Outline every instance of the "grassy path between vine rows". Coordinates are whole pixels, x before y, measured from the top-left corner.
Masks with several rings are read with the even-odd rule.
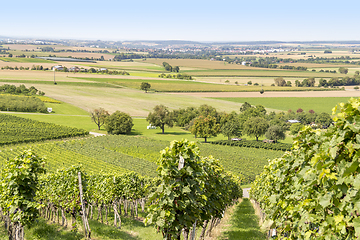
[[[258,222],[258,217],[255,213],[255,211],[249,199],[244,197],[241,202],[236,205],[233,211],[227,224],[223,230],[221,236],[217,239],[222,240],[243,240],[241,239],[250,240],[262,240],[266,239],[266,235],[261,231]]]

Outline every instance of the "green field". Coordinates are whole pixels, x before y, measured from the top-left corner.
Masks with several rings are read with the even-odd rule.
[[[266,239],[266,235],[261,231],[258,222],[258,217],[255,213],[254,209],[249,199],[244,199],[241,203],[236,204],[232,213],[228,226],[225,227],[224,231],[218,239],[223,240],[227,239],[228,240],[246,239],[251,240],[262,240]]]
[[[311,77],[320,78],[343,77],[347,75],[336,73],[322,73],[316,72],[306,71],[274,70],[270,70],[259,68],[260,69],[244,70],[223,69],[199,70],[192,70],[182,71],[192,76],[207,76],[211,77],[220,76],[226,76],[251,77],[288,77],[307,78]]]
[[[342,102],[346,102],[351,98],[345,97],[338,97],[334,98],[330,97],[309,97],[305,98],[297,97],[289,97],[285,98],[281,97],[273,98],[215,98],[219,99],[238,103],[242,103],[247,102],[253,105],[257,105],[259,104],[265,106],[266,108],[277,109],[287,111],[290,109],[295,112],[299,108],[300,108],[307,112],[311,109],[318,113],[325,112],[331,114],[333,109],[338,103]]]
[[[56,63],[53,61],[47,60],[35,58],[25,58],[9,57],[2,57],[1,56],[0,61],[6,62],[10,62],[27,63]]]

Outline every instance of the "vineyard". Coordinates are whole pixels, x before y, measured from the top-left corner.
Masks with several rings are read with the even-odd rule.
[[[242,192],[238,178],[224,171],[218,160],[211,157],[203,157],[199,155],[199,150],[194,144],[186,141],[175,141],[162,151],[158,161],[157,178],[144,177],[134,172],[120,173],[107,173],[89,174],[80,166],[74,165],[68,168],[63,168],[51,173],[45,174],[46,159],[37,156],[32,150],[25,150],[15,157],[6,161],[0,174],[1,189],[0,204],[4,223],[10,238],[18,240],[24,240],[24,226],[28,226],[40,215],[49,221],[56,222],[64,226],[71,226],[72,231],[78,231],[77,222],[81,216],[85,238],[90,240],[91,234],[91,227],[88,220],[97,217],[96,221],[121,228],[122,220],[125,216],[137,217],[139,210],[148,214],[145,221],[148,225],[154,225],[163,235],[167,239],[180,239],[180,234],[184,228],[184,239],[188,239],[192,233],[189,229],[202,228],[200,239],[204,239],[205,234],[210,235],[213,227],[219,223],[225,208],[235,203],[235,200],[242,196]],[[114,224],[109,224],[110,216]],[[145,202],[149,206],[145,210]]]
[[[0,145],[10,144],[39,141],[51,139],[58,139],[62,138],[80,136],[86,135],[89,133],[87,131],[80,129],[67,127],[54,124],[41,122],[23,118],[9,115],[5,114],[0,114]]]
[[[309,127],[302,130],[294,140],[293,150],[284,154],[281,158],[277,158],[269,162],[260,176],[256,178],[251,191],[251,195],[257,202],[266,215],[265,226],[276,230],[276,239],[358,239],[360,235],[360,220],[359,216],[360,208],[360,174],[359,160],[360,152],[360,113],[359,109],[360,99],[351,99],[347,104],[339,103],[340,113],[334,118],[335,124],[326,130],[313,130]],[[333,111],[334,115],[337,107]]]
[[[30,148],[40,155],[47,157],[47,163],[46,168],[51,171],[55,171],[60,167],[69,167],[74,164],[80,164],[90,172],[98,173],[101,170],[110,173],[122,173],[130,171],[136,172],[144,176],[155,177],[156,163],[159,157],[159,152],[168,145],[168,141],[162,141],[140,136],[121,136],[109,136],[57,142],[28,144],[24,146],[13,147],[10,149],[3,149],[0,153],[0,163],[4,163],[7,158],[11,158],[23,151]],[[229,171],[241,177],[244,183],[249,183],[253,181],[256,175],[260,173],[263,166],[267,164],[268,160],[281,156],[284,152],[271,150],[251,148],[204,144],[200,144],[199,148],[202,154],[207,156],[211,155],[220,160],[225,170]]]
[[[256,141],[243,140],[239,141],[224,140],[220,140],[216,141],[213,141],[209,143],[221,145],[236,146],[242,147],[259,148],[275,150],[283,151],[287,151],[291,150],[291,144],[281,143],[267,143]]]

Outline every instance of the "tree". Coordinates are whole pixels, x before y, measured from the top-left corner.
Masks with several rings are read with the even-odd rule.
[[[236,113],[234,112],[232,112],[232,113],[224,115],[222,118],[221,125],[221,132],[223,135],[228,137],[228,139],[229,141],[231,137],[236,136],[234,137],[239,137],[242,135],[240,127],[240,122]]]
[[[248,85],[252,85],[252,81],[248,81],[247,83]]]
[[[250,103],[246,102],[244,102],[240,108],[240,112],[246,112],[244,111],[248,109],[253,107],[252,106]]]
[[[305,126],[300,123],[293,123],[290,127],[290,133],[293,135],[295,135]]]
[[[145,91],[146,94],[147,92],[151,87],[151,85],[147,82],[142,82],[140,88],[140,89]]]
[[[330,114],[323,112],[321,113],[316,117],[315,122],[316,124],[320,124],[323,126],[321,127],[326,127],[326,128],[330,126],[330,125],[333,121],[333,120],[330,115]]]
[[[207,138],[211,137],[215,137],[220,131],[220,125],[216,123],[216,118],[210,115],[206,117],[202,116],[200,116],[194,120],[194,124],[191,128],[191,133],[192,133],[197,137],[203,138],[205,139],[205,143],[207,142]]]
[[[174,120],[178,126],[183,127],[184,127],[189,124],[192,120],[196,118],[199,114],[198,110],[194,107],[187,107],[186,109],[182,109],[174,110],[173,113]]]
[[[122,134],[126,134],[130,133],[133,126],[134,125],[131,116],[123,112],[117,111],[112,114],[106,118],[105,127],[108,133],[111,134],[117,134],[115,135]]]
[[[266,138],[270,139],[275,141],[275,143],[279,140],[284,140],[285,138],[285,133],[283,128],[277,125],[274,125],[269,127],[265,134]]]
[[[180,70],[179,66],[175,66],[172,70],[174,71],[172,72],[179,72]]]
[[[206,104],[204,104],[200,106],[198,110],[199,112],[199,117],[200,115],[205,116],[209,116],[209,115],[216,118],[216,119],[219,124],[220,120],[220,115],[217,111],[216,108],[213,107]]]
[[[268,122],[263,118],[261,117],[251,117],[251,118],[247,120],[244,124],[243,129],[244,133],[249,136],[253,136],[257,139],[255,140],[258,141],[258,138],[263,135],[264,135],[267,130],[269,126]]]
[[[348,72],[348,68],[340,67],[339,70],[339,72],[343,74],[347,74]]]
[[[94,110],[90,112],[91,120],[98,126],[98,130],[100,130],[101,126],[104,125],[107,117],[111,115],[105,109],[101,108],[98,109],[94,109]]]
[[[275,83],[275,85],[280,86],[286,86],[286,81],[283,79],[285,78],[279,77],[274,79]]]
[[[173,114],[169,111],[167,107],[163,105],[158,105],[154,107],[153,112],[151,112],[149,113],[147,118],[146,119],[148,122],[154,126],[158,127],[162,130],[162,134],[164,134],[164,129],[165,125],[170,126],[168,127],[173,127],[174,119]]]

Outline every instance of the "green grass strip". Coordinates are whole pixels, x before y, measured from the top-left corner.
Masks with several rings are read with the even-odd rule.
[[[255,213],[255,211],[249,199],[245,198],[240,204],[237,204],[230,220],[230,227],[228,227],[226,231],[224,231],[219,239],[236,240],[242,239],[251,240],[262,240],[266,239],[266,235],[261,231],[258,222],[258,217]]]

